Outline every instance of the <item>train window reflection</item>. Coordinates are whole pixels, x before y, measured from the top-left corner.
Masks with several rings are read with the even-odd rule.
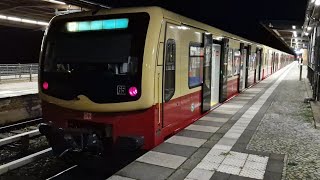
[[[188,80],[189,88],[193,88],[201,85],[203,80],[202,81],[203,73],[203,68],[204,50],[202,46],[201,48],[201,45],[197,43],[192,43],[190,44],[189,53],[189,65]]]
[[[167,39],[166,49],[165,70],[165,74],[164,93],[164,98],[165,102],[169,101],[173,96],[175,91],[175,70],[176,62],[175,64],[176,58],[176,47],[175,42],[173,39],[169,39],[168,41]]]

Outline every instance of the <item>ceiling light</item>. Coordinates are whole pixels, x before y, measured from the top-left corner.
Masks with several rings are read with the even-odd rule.
[[[50,24],[48,22],[38,21],[37,20],[37,24],[40,25],[48,26]]]
[[[316,0],[315,3],[316,6],[319,6],[320,4],[320,0]]]
[[[307,30],[311,30],[313,28],[309,26],[308,25]]]
[[[307,36],[309,36],[309,33],[305,32],[304,34]]]
[[[57,4],[65,5],[67,3],[59,1],[55,0],[45,0],[45,1]]]
[[[296,26],[294,25],[293,24],[292,29],[296,29]]]
[[[37,24],[37,21],[26,19],[21,19],[21,22],[26,23],[33,24]]]
[[[26,19],[18,17],[8,16],[0,14],[0,20],[5,20],[17,22],[31,24],[35,24],[43,26],[47,26],[50,24],[47,22],[34,20],[30,19]]]
[[[10,17],[10,16],[6,18],[11,21],[21,22],[21,18],[15,17]]]

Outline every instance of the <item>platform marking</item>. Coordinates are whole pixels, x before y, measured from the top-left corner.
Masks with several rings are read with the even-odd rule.
[[[273,85],[267,89],[261,97],[249,108],[231,128],[208,153],[196,167],[187,175],[186,180],[197,179],[205,180],[209,180],[215,171],[246,177],[259,179],[263,179],[268,161],[268,157],[265,156],[263,157],[255,155],[230,151],[233,146],[242,134],[253,118],[269,97],[282,81],[289,72],[289,71],[293,66],[291,65],[276,81]],[[220,162],[212,162],[213,158],[221,159],[222,155],[226,157]],[[226,138],[233,140],[230,144],[226,143]],[[238,157],[248,157],[246,158],[240,158]],[[236,153],[236,156],[232,155]]]
[[[150,164],[161,166],[174,169],[177,169],[187,158],[185,157],[158,152],[153,151],[149,151],[149,152],[145,154],[136,160],[136,161],[145,163]]]
[[[186,145],[187,146],[199,147],[207,141],[203,139],[202,139],[186,137],[182,136],[174,136],[165,141],[166,142],[174,144]]]

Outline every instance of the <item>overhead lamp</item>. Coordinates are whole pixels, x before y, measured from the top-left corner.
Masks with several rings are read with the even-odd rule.
[[[304,34],[307,36],[309,36],[309,33],[305,32]]]
[[[66,5],[66,3],[64,2],[59,1],[55,0],[45,0],[45,1],[57,4]]]
[[[17,17],[12,16],[8,16],[0,14],[0,19],[11,21],[30,24],[35,24],[44,26],[48,26],[50,24],[47,22],[34,20],[28,19]]]
[[[316,6],[319,6],[320,4],[320,0],[316,0],[315,3]]]
[[[311,30],[313,28],[309,26],[308,25],[307,30]]]
[[[296,29],[296,26],[294,25],[293,24],[292,29]]]

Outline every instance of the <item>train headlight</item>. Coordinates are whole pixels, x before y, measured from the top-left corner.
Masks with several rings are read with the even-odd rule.
[[[129,95],[133,97],[137,95],[138,93],[138,89],[135,87],[133,86],[129,88]]]
[[[42,86],[44,90],[48,90],[49,86],[48,82],[44,81],[46,82],[43,82]]]

